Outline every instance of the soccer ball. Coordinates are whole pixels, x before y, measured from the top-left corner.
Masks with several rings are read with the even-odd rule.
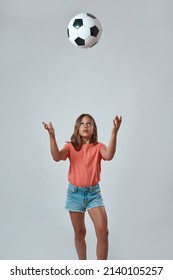
[[[90,48],[97,44],[101,36],[102,32],[102,28],[100,23],[97,18],[93,15],[89,13],[80,13],[72,18],[69,23],[67,28],[67,32],[69,40],[76,46],[82,48]]]

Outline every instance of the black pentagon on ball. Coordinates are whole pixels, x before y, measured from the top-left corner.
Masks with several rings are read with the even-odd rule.
[[[97,37],[97,36],[99,32],[99,30],[97,26],[94,26],[90,28],[90,32],[91,36]]]
[[[88,16],[92,18],[95,19],[97,18],[93,15],[89,13],[87,13],[87,17]]]
[[[67,28],[67,32],[68,38],[70,37],[69,28]]]
[[[79,37],[74,40],[77,45],[80,46],[84,46],[85,44],[85,40]]]
[[[83,20],[81,19],[75,19],[75,22],[74,20],[73,26],[77,29],[79,29],[83,24]]]

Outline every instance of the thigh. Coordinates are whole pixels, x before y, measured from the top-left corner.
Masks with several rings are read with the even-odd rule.
[[[104,206],[100,206],[102,207],[97,207],[90,209],[88,209],[88,214],[89,212],[90,217],[93,222],[96,232],[100,230],[106,230],[108,225],[108,223],[106,211]]]
[[[79,212],[77,212],[69,211],[72,224],[75,231],[77,231],[84,230],[85,228],[85,213]]]

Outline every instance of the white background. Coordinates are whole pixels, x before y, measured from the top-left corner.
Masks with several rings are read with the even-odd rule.
[[[61,148],[72,133],[75,120],[82,113],[89,113],[95,118],[98,128],[99,140],[107,145],[112,127],[112,120],[116,114],[123,116],[123,122],[118,136],[117,153],[113,161],[103,162],[101,186],[109,221],[110,238],[109,259],[173,259],[173,228],[172,215],[173,211],[172,196],[173,177],[172,173],[173,159],[172,145],[173,141],[172,125],[173,115],[173,87],[172,83],[173,41],[172,37],[173,19],[172,14],[173,2],[168,0],[106,0],[85,1],[65,0],[0,0],[0,112],[1,126],[0,149],[0,259],[77,259],[73,241],[73,232],[68,213],[64,210],[67,182],[68,162],[54,163],[50,157],[48,136],[42,125],[42,121],[52,121],[55,127],[58,144]],[[103,33],[100,42],[91,49],[80,49],[72,45],[67,37],[66,28],[71,18],[81,12],[89,12],[97,16],[102,25]],[[92,223],[86,214],[88,254],[88,259],[95,259],[95,249],[96,241]]]

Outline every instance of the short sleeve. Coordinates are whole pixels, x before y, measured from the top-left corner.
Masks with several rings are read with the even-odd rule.
[[[101,150],[104,149],[106,150],[107,148],[105,144],[101,143],[100,144],[100,156],[101,154]],[[105,160],[102,156],[100,157],[104,160]]]
[[[67,154],[65,158],[62,159],[65,160],[69,157],[70,151],[70,143],[66,143],[63,148],[65,151],[66,149]]]

